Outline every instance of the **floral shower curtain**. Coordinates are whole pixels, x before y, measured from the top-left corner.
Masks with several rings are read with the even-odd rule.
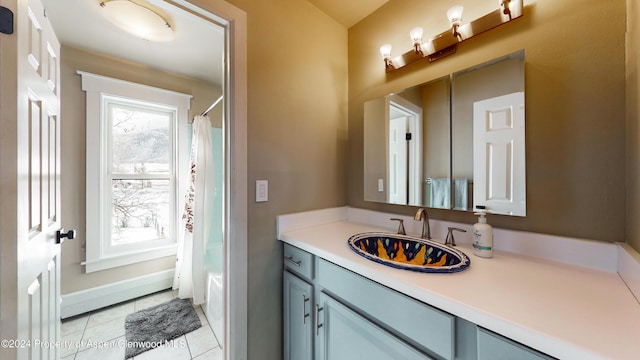
[[[196,116],[193,123],[191,153],[191,170],[188,182],[184,208],[178,242],[177,263],[174,277],[173,290],[177,289],[179,298],[192,298],[195,305],[204,303],[206,285],[203,261],[207,239],[210,233],[209,218],[213,207],[215,178],[211,138],[211,126],[208,116]]]

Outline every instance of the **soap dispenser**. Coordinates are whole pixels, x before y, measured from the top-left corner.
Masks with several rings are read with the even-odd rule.
[[[473,225],[473,235],[474,233],[473,248],[474,254],[479,257],[490,258],[493,256],[493,229],[487,222],[485,207],[483,206],[478,206],[479,211],[473,214],[479,215],[478,222]]]

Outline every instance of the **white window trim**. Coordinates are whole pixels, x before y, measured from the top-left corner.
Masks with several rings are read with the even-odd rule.
[[[175,255],[177,251],[175,244],[152,249],[111,256],[104,253],[102,243],[105,225],[103,221],[105,209],[100,190],[104,187],[105,160],[103,155],[104,143],[102,132],[108,130],[103,128],[101,105],[103,95],[138,99],[142,101],[165,104],[177,108],[177,149],[186,148],[187,140],[187,121],[190,105],[191,95],[176,92],[85,72],[78,71],[82,78],[82,90],[86,92],[86,261],[82,263],[88,273],[162,257]],[[188,151],[174,151],[177,157],[176,178],[177,195],[176,203],[180,209],[181,194],[185,193],[188,164]],[[175,228],[179,231],[179,216],[175,218]]]

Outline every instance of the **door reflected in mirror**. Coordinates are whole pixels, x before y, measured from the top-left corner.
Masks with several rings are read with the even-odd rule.
[[[521,216],[526,216],[526,191],[524,91],[524,51],[520,51],[425,83],[365,102],[364,107],[364,197],[366,201],[468,211],[479,205],[485,206],[492,213]]]

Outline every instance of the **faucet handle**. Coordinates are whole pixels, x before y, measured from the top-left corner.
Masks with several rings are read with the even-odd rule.
[[[406,235],[406,232],[403,223],[403,219],[396,218],[392,218],[389,220],[397,221],[399,222],[398,231],[397,229],[397,234]]]
[[[448,233],[445,240],[445,245],[447,245],[456,246],[453,231],[467,232],[466,231],[466,230],[459,228],[452,227],[448,227]]]

